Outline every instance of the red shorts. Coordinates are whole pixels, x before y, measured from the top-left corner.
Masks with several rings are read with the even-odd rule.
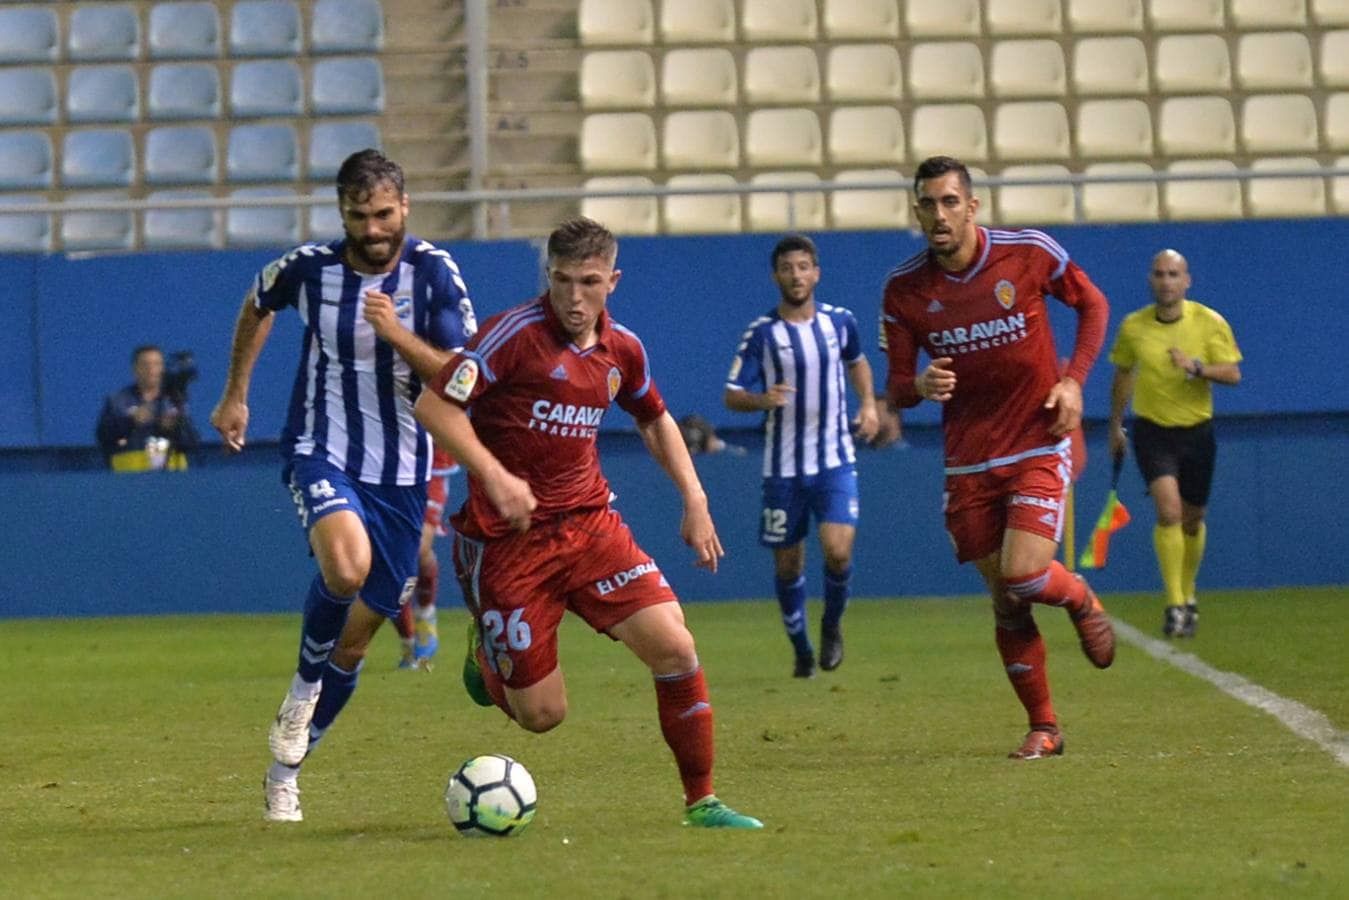
[[[1062,536],[1064,504],[1072,473],[1070,450],[1061,450],[981,472],[947,476],[945,481],[944,510],[947,530],[955,546],[958,561],[963,563],[984,558],[1000,550],[1006,529],[1026,531],[1060,543]]]
[[[565,610],[570,609],[601,634],[643,608],[678,599],[654,562],[636,543],[618,513],[606,508],[576,512],[551,523],[533,525],[528,532],[482,542],[456,534],[454,544],[454,563],[469,608],[474,610],[486,661],[508,686],[519,690],[537,682],[557,668],[557,630]]]
[[[436,536],[445,536],[449,534],[445,519],[445,507],[448,496],[449,475],[433,475],[427,485],[427,501],[425,509],[423,523],[434,528]]]

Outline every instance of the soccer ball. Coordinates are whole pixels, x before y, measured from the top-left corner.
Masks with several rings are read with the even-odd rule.
[[[474,757],[465,762],[450,779],[445,792],[445,799],[448,817],[460,834],[468,836],[487,836],[504,837],[521,833],[534,816],[537,808],[537,791],[532,777],[522,764],[504,755],[491,754]]]

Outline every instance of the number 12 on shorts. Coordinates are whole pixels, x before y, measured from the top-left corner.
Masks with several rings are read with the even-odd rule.
[[[781,542],[786,538],[787,511],[783,509],[765,508],[762,512],[762,539],[766,542]]]

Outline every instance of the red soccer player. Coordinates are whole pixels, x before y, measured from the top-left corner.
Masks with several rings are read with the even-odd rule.
[[[468,472],[468,499],[453,519],[455,567],[475,620],[464,672],[466,689],[481,706],[494,703],[528,731],[545,732],[562,723],[568,700],[557,654],[557,627],[569,608],[597,631],[624,643],[653,673],[661,732],[674,755],[685,792],[685,824],[718,828],[762,828],[761,822],[724,806],[712,792],[713,720],[706,680],[677,598],[655,562],[641,550],[609,501],[611,493],[598,465],[597,436],[600,419],[614,402],[632,415],[647,448],[678,488],[684,507],[680,532],[701,566],[715,572],[722,550],[704,493],[679,430],[651,377],[641,340],[609,317],[604,306],[619,281],[616,239],[601,224],[581,217],[562,223],[548,239],[548,288],[542,296],[492,317],[428,385],[416,404],[416,417]]]
[[[1107,668],[1114,659],[1114,635],[1108,616],[1088,584],[1054,559],[1062,535],[1064,499],[1073,472],[1069,436],[1081,424],[1082,384],[1103,342],[1108,316],[1108,301],[1054,240],[1037,230],[996,231],[975,225],[977,205],[967,167],[949,156],[925,159],[914,174],[915,210],[929,247],[895,268],[889,276],[883,296],[882,338],[889,360],[888,400],[895,407],[910,407],[926,398],[942,404],[945,459],[945,519],[959,562],[974,562],[993,598],[996,642],[1011,684],[1028,714],[1030,731],[1012,758],[1033,759],[1062,753],[1064,744],[1053,709],[1045,666],[1045,646],[1031,614],[1031,603],[1065,607],[1076,628],[1085,654],[1096,667]],[[1044,299],[1051,294],[1078,314],[1075,348],[1061,377]],[[915,375],[918,349],[929,355],[931,364]]]
[[[427,496],[418,554],[418,569],[412,602],[403,604],[395,624],[402,646],[402,654],[399,667],[405,669],[429,669],[431,661],[438,649],[438,635],[436,605],[439,580],[439,561],[434,549],[434,539],[450,534],[445,522],[445,510],[448,497],[450,476],[459,470],[453,458],[437,445],[433,451],[431,477],[427,485]]]

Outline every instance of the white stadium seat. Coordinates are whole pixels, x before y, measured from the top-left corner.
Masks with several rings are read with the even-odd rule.
[[[1231,68],[1226,41],[1218,35],[1169,35],[1158,39],[1154,48],[1153,76],[1158,90],[1165,93],[1221,92],[1231,88]]]
[[[1181,97],[1164,100],[1159,111],[1157,140],[1160,153],[1169,156],[1196,156],[1210,154],[1233,154],[1236,149],[1236,126],[1231,104],[1224,97]]]
[[[909,77],[909,93],[915,99],[967,99],[976,100],[985,98],[985,83],[982,54],[974,42],[942,42],[915,43],[910,46],[908,59]]]
[[[910,37],[917,38],[967,36],[978,37],[981,32],[980,0],[907,0],[904,5],[906,30]]]
[[[227,247],[265,247],[290,248],[299,242],[301,233],[301,217],[299,207],[280,205],[230,208],[226,211],[225,240]],[[296,192],[288,188],[262,187],[238,189],[232,192],[231,197],[243,199],[268,198],[296,198]]]
[[[1247,199],[1251,216],[1286,218],[1293,217],[1322,216],[1326,214],[1325,179],[1320,177],[1303,178],[1253,179],[1247,182]],[[1318,168],[1318,161],[1311,157],[1258,158],[1250,165],[1253,171],[1274,172]]]
[[[659,227],[658,204],[655,195],[624,197],[587,197],[582,200],[581,214],[604,224],[613,232],[620,235],[649,235],[657,233]],[[653,187],[654,183],[651,179],[643,176],[607,176],[588,179],[584,185],[587,190],[615,190]]]
[[[1243,90],[1305,89],[1313,87],[1313,71],[1311,45],[1306,35],[1299,32],[1288,31],[1246,34],[1239,36],[1237,47],[1237,81]]]
[[[999,104],[994,113],[994,144],[997,157],[1006,160],[1056,160],[1068,158],[1071,154],[1071,132],[1064,104],[1052,101],[1026,101]]]
[[[892,44],[845,44],[831,47],[828,52],[826,86],[830,101],[839,102],[883,100],[896,101],[903,97],[903,73],[898,49]]]
[[[1076,138],[1078,155],[1085,159],[1099,159],[1149,157],[1153,155],[1153,134],[1150,111],[1146,103],[1136,99],[1116,100],[1086,100],[1078,103]]]
[[[992,215],[994,209],[992,191],[987,185],[988,173],[979,167],[973,166],[967,166],[971,176],[974,197],[978,202],[986,217]]]
[[[605,45],[650,44],[654,36],[654,19],[650,0],[581,0],[578,11],[578,31],[582,45]]]
[[[1320,62],[1319,73],[1320,86],[1329,89],[1349,87],[1349,30],[1326,31],[1321,38],[1319,58]]]
[[[1243,147],[1250,153],[1313,152],[1319,150],[1319,132],[1315,108],[1310,97],[1302,94],[1262,94],[1248,97],[1243,101],[1241,133]]]
[[[836,229],[900,229],[909,227],[911,205],[907,189],[881,189],[834,190],[830,195],[831,226]],[[898,170],[886,169],[849,169],[836,172],[834,181],[841,183],[862,183],[892,180],[901,182],[904,178]]]
[[[745,102],[752,104],[794,104],[819,102],[821,82],[817,57],[814,49],[806,46],[783,46],[779,47],[753,47],[745,53],[743,89]]]
[[[1313,17],[1318,24],[1324,27],[1349,25],[1349,0],[1311,0]]]
[[[992,94],[997,97],[1062,97],[1066,92],[1067,82],[1065,61],[1062,48],[1058,40],[1001,40],[994,45],[990,55],[990,83]]]
[[[1073,86],[1076,93],[1086,95],[1145,94],[1149,91],[1149,67],[1146,48],[1138,37],[1110,37],[1106,38],[1088,38],[1077,41],[1073,51]]]
[[[1077,33],[1134,33],[1143,31],[1143,0],[1067,0],[1068,22],[1071,30]]]
[[[1240,181],[1234,178],[1220,180],[1168,181],[1163,186],[1164,207],[1168,218],[1176,220],[1207,220],[1240,218],[1243,213]],[[1232,161],[1224,159],[1189,160],[1172,163],[1167,170],[1172,173],[1213,173],[1236,172],[1236,166]]]
[[[737,125],[732,113],[725,111],[681,111],[668,114],[665,119],[662,132],[661,151],[664,167],[678,169],[734,168],[740,164],[740,145]]]
[[[967,162],[986,161],[990,155],[986,122],[981,108],[973,103],[924,105],[916,107],[912,113],[910,133],[910,150],[912,159],[919,160],[936,155],[950,155]]]
[[[0,213],[0,251],[9,251],[27,253],[52,250],[53,232],[53,218],[50,214]],[[2,197],[5,204],[37,204],[49,202],[45,196],[38,194],[12,194]]]
[[[984,0],[984,21],[986,33],[994,36],[1015,35],[1041,35],[1060,34],[1063,28],[1061,0]]]
[[[196,209],[150,209],[143,212],[142,243],[146,249],[207,249],[220,247],[223,215],[218,209],[200,208]],[[212,195],[205,191],[182,190],[154,192],[146,200],[208,199]],[[325,195],[331,195],[331,188],[324,188]]]
[[[1232,26],[1239,29],[1251,29],[1297,27],[1306,26],[1307,20],[1305,0],[1229,0],[1231,21]]]
[[[1341,215],[1349,214],[1349,176],[1338,176],[1331,179],[1332,183],[1331,187],[1334,211]],[[1334,161],[1335,168],[1349,169],[1349,156],[1341,156]]]
[[[693,43],[733,43],[736,35],[736,21],[733,0],[678,0],[678,2],[663,2],[661,6],[660,31],[662,40],[668,44]]]
[[[675,234],[698,233],[727,233],[740,231],[742,224],[741,196],[733,192],[722,194],[704,194],[672,195],[665,197],[663,205],[665,232]],[[671,177],[666,186],[670,188],[736,187],[736,179],[728,174],[690,174]]]
[[[823,138],[818,117],[814,110],[804,108],[757,109],[749,113],[745,126],[746,164],[757,167],[802,166],[819,166],[823,157]]]
[[[738,98],[738,81],[735,61],[730,51],[723,48],[682,48],[668,51],[662,60],[661,87],[662,102],[667,106],[734,106]]]
[[[67,130],[62,143],[61,182],[64,187],[130,187],[136,175],[136,157],[131,132],[124,128],[96,129]]]
[[[815,191],[751,193],[747,195],[748,217],[748,231],[794,231],[823,229],[826,223],[824,193]],[[751,184],[813,185],[820,182],[819,176],[812,172],[764,172],[751,177]]]
[[[905,137],[902,118],[894,105],[878,105],[857,107],[840,106],[832,109],[829,115],[829,155],[831,163],[838,165],[856,165],[899,164],[905,159]]]
[[[1148,23],[1155,32],[1162,33],[1174,31],[1221,31],[1225,28],[1224,0],[1148,0]]]
[[[824,31],[829,40],[875,40],[885,38],[896,39],[899,35],[899,23],[900,19],[897,0],[825,0],[823,20]]]
[[[70,212],[62,216],[59,225],[62,247],[65,251],[124,250],[132,248],[135,237],[135,217],[131,211],[104,210],[99,211]],[[66,201],[72,203],[106,200],[128,200],[130,195],[125,192],[94,192],[90,193],[67,194]]]
[[[1081,191],[1083,216],[1086,221],[1141,222],[1157,220],[1159,212],[1159,195],[1157,183],[1149,181],[1084,184]],[[1148,164],[1139,162],[1090,163],[1084,170],[1085,175],[1151,175],[1155,172]]]
[[[657,149],[655,126],[650,116],[644,113],[599,113],[588,115],[582,121],[580,141],[580,159],[583,170],[592,172],[607,171],[644,171],[656,169]]]
[[[1331,94],[1325,101],[1324,127],[1326,147],[1334,152],[1349,150],[1349,92]]]
[[[997,189],[997,203],[999,219],[1003,224],[1060,224],[1073,222],[1076,217],[1072,185],[1042,185],[1004,186]],[[1007,166],[1000,175],[1006,178],[1024,177],[1031,178],[1063,177],[1070,174],[1066,166],[1050,164]]]
[[[775,41],[816,41],[818,34],[818,26],[815,0],[739,0],[741,11],[741,28],[743,40],[748,43],[755,43]]]
[[[642,50],[605,50],[588,52],[582,59],[579,78],[579,89],[582,106],[587,109],[610,108],[644,108],[653,106],[656,98],[656,81],[654,64],[650,54]]]

